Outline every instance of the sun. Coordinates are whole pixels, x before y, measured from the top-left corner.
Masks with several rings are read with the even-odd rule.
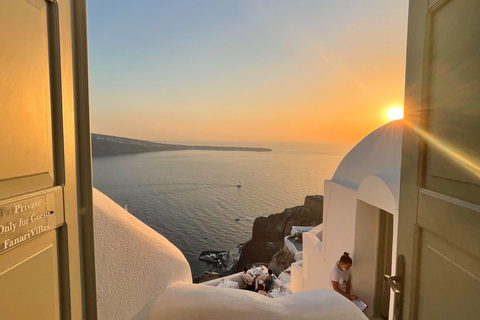
[[[402,119],[403,119],[403,108],[401,107],[396,106],[388,109],[387,114],[387,118],[391,121]]]

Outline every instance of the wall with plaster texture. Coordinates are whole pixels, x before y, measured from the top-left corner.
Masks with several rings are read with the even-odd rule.
[[[150,308],[157,295],[173,282],[180,281],[187,283],[192,283],[191,272],[189,265],[182,252],[161,235],[127,212],[98,190],[94,189],[93,194],[95,225],[95,246],[98,311],[99,319],[146,319]]]

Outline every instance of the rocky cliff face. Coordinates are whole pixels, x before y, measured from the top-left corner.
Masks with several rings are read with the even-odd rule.
[[[237,272],[242,270],[244,266],[254,263],[262,263],[268,266],[274,256],[276,257],[274,260],[276,264],[271,265],[273,271],[278,274],[278,270],[291,262],[287,261],[294,259],[283,252],[284,241],[284,237],[290,234],[292,226],[315,226],[323,222],[323,196],[306,196],[304,205],[285,209],[282,213],[272,214],[267,217],[259,217],[255,219],[252,231],[252,239],[247,242],[243,247],[239,260],[232,271]]]

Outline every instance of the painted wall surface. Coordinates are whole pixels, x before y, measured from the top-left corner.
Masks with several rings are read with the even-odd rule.
[[[329,273],[338,259],[344,251],[353,252],[355,236],[355,223],[356,195],[354,191],[330,181],[325,181],[324,214],[324,221],[322,229],[317,227],[308,232],[303,234],[303,276],[294,277],[292,272],[292,286],[296,288],[300,287],[304,290],[310,290],[322,288],[331,288],[329,277]],[[321,232],[322,241],[316,236]],[[297,281],[303,281],[301,285],[296,284]]]
[[[332,269],[334,265],[345,252],[349,252],[354,260],[355,225],[357,197],[355,191],[330,181],[325,181],[324,187],[325,191],[328,195],[324,205],[324,235],[325,261],[328,266],[328,273]]]
[[[291,264],[291,282],[289,287],[292,292],[300,292],[304,290],[303,287],[304,283],[307,283],[304,279],[303,265],[303,261],[299,261]]]
[[[392,192],[387,184],[377,176],[372,175],[364,178],[359,187],[357,191],[357,198],[363,202],[373,204],[377,207],[391,213],[395,213],[398,212],[398,206],[394,196]]]
[[[320,288],[328,288],[326,281],[329,280],[322,277],[318,275],[324,274],[323,253],[322,242],[313,234],[309,233],[305,233],[303,239],[304,243],[303,268],[304,275],[302,280],[304,281],[303,290],[310,290]]]
[[[119,206],[95,188],[93,194],[95,226],[95,246],[97,286],[98,312],[99,319],[146,319],[150,307],[156,296],[172,283],[176,281],[181,281],[185,283],[192,283],[190,266],[179,249],[162,236]]]

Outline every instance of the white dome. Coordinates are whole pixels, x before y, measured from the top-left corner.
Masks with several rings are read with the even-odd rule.
[[[388,123],[375,130],[357,144],[344,158],[341,162],[332,178],[332,181],[343,186],[356,191],[365,178],[372,175],[378,177],[388,186],[398,206],[399,194],[401,157],[402,147],[403,120],[396,120]]]

